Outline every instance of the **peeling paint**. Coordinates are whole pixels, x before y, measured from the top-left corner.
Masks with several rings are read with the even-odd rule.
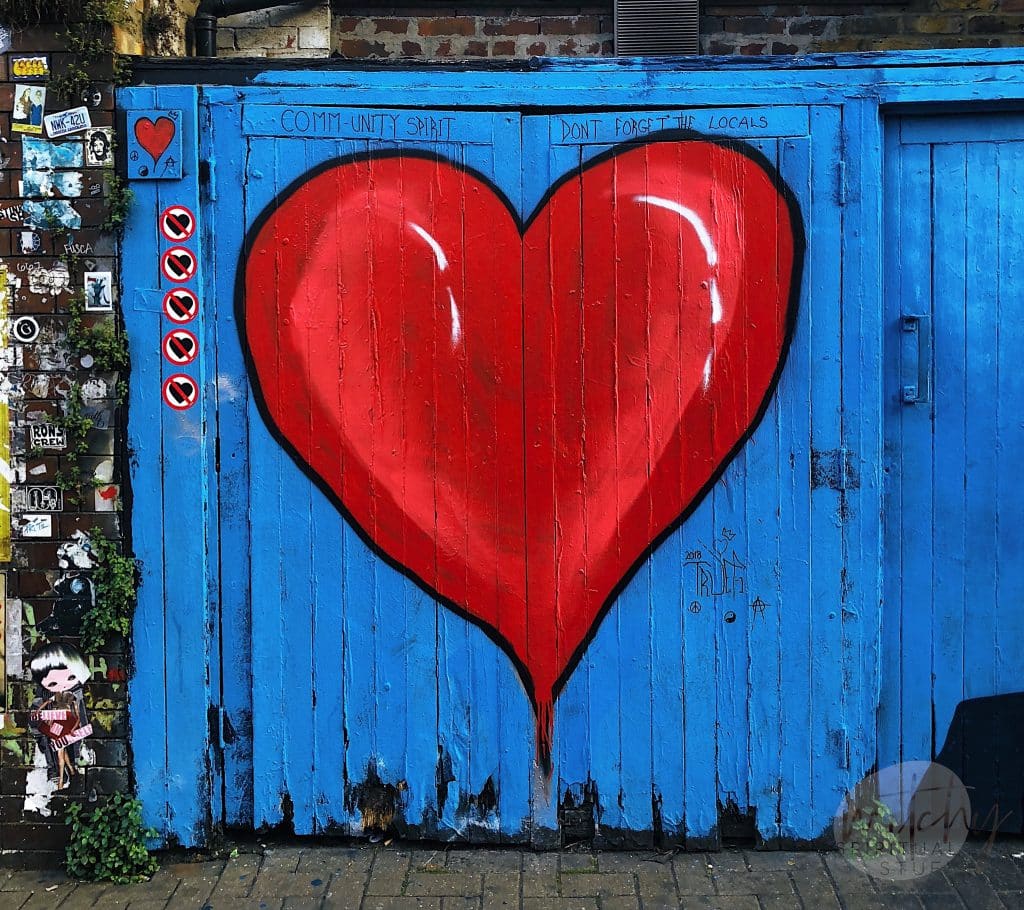
[[[63,569],[73,568],[88,569],[94,566],[91,544],[89,535],[79,529],[73,533],[70,540],[60,545],[57,551],[59,567]]]
[[[56,790],[57,781],[49,779],[46,758],[42,750],[36,745],[34,752],[33,766],[26,776],[26,788],[23,808],[25,812],[35,812],[44,817],[51,817],[50,802]]]

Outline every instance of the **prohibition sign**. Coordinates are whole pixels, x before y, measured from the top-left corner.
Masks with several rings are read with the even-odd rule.
[[[185,374],[174,374],[167,379],[163,386],[163,399],[173,410],[184,411],[191,407],[197,399],[198,389],[194,380]]]
[[[167,333],[163,341],[163,351],[166,358],[174,364],[183,366],[192,363],[197,357],[199,350],[198,340],[194,334],[184,329],[176,329]]]
[[[167,292],[162,303],[165,315],[173,322],[180,325],[190,322],[197,314],[199,305],[196,296],[191,290],[184,288],[180,288]]]
[[[163,255],[161,263],[162,271],[165,277],[173,281],[180,282],[186,281],[194,276],[197,264],[195,254],[191,251],[182,247],[175,247],[166,251]]]
[[[160,231],[167,240],[180,243],[189,239],[194,233],[196,224],[194,215],[190,209],[181,205],[173,205],[164,210],[160,217],[159,222]]]

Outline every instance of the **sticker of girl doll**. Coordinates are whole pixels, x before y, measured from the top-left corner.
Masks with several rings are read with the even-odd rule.
[[[77,763],[80,758],[81,742],[93,732],[86,713],[83,686],[91,675],[82,653],[72,645],[54,643],[43,646],[32,655],[29,666],[33,679],[41,688],[40,695],[31,703],[29,722],[47,762],[48,779],[57,781],[57,790],[65,789],[78,772]]]

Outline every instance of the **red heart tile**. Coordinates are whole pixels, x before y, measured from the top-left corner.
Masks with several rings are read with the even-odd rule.
[[[549,754],[553,702],[617,591],[658,540],[694,509],[757,424],[779,377],[795,315],[804,246],[800,213],[770,164],[745,147],[692,138],[621,147],[560,180],[525,226],[487,180],[445,161],[414,153],[359,157],[322,167],[283,193],[250,233],[238,318],[263,416],[293,456],[345,510],[373,545],[455,609],[483,627],[512,657],[536,707],[542,759]]]
[[[136,139],[141,147],[157,162],[169,146],[176,132],[176,124],[172,119],[165,117],[158,117],[155,121],[142,117],[136,121],[134,130]]]

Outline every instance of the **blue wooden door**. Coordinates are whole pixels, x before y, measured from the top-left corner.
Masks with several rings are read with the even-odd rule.
[[[465,836],[480,840],[519,836],[527,827],[533,746],[531,708],[511,664],[481,630],[443,607],[377,553],[284,449],[259,411],[247,379],[233,303],[244,235],[287,189],[335,161],[393,154],[432,155],[486,178],[516,207],[520,199],[520,137],[518,114],[295,105],[267,102],[256,93],[243,105],[212,92],[208,106],[207,154],[216,160],[216,185],[211,207],[216,235],[217,416],[220,445],[219,491],[221,583],[220,638],[225,721],[230,730],[223,749],[224,819],[228,825],[274,825],[286,820],[300,833],[372,829],[372,805],[385,801],[409,830],[430,837]],[[482,230],[463,216],[471,202],[468,190],[455,201],[453,217],[466,230]],[[399,371],[401,351],[392,338],[380,340],[381,354]],[[433,239],[421,228],[424,244]]]
[[[864,692],[845,689],[846,664],[872,627],[849,623],[836,580],[845,573],[845,541],[859,534],[860,515],[844,513],[844,491],[822,480],[821,466],[843,457],[840,253],[841,206],[840,117],[838,108],[793,106],[754,112],[740,109],[598,111],[524,118],[524,199],[527,210],[563,175],[625,143],[641,144],[658,129],[679,129],[737,144],[760,157],[791,189],[804,218],[807,246],[799,309],[790,352],[775,395],[756,430],[697,509],[658,547],[622,590],[560,697],[556,714],[556,772],[561,803],[595,812],[598,834],[611,843],[634,841],[636,831],[660,831],[694,848],[732,836],[813,839],[821,836],[851,777],[848,732],[862,712]],[[555,827],[558,807],[538,805],[537,827]],[[654,307],[651,298],[620,298],[618,307]],[[586,383],[581,402],[605,392]],[[619,406],[626,407],[625,390],[616,386]],[[650,395],[663,394],[652,377]],[[661,342],[651,338],[646,359]]]
[[[885,557],[883,681],[879,737],[879,763],[937,759],[963,777],[972,800],[977,828],[1022,831],[1020,726],[1024,713],[1024,610],[1024,544],[1019,530],[1024,501],[1019,475],[1024,459],[1024,381],[1019,366],[1024,338],[1019,312],[1024,288],[1019,266],[1024,248],[1024,119],[1018,114],[894,118],[888,125],[886,151],[886,228]]]
[[[175,108],[191,123],[181,184],[139,183],[125,279],[141,288],[128,318],[133,357],[131,435],[136,451],[136,549],[146,564],[138,617],[140,666],[171,665],[159,683],[150,672],[134,681],[138,774],[150,822],[192,844],[214,823],[237,827],[288,824],[298,833],[360,832],[390,822],[414,837],[549,844],[583,837],[605,845],[668,840],[696,848],[755,833],[768,842],[820,839],[844,793],[872,763],[873,685],[855,685],[876,638],[871,510],[858,508],[858,481],[870,454],[857,452],[843,404],[873,387],[856,357],[844,357],[851,329],[844,317],[842,114],[837,106],[601,109],[566,115],[522,107],[498,111],[342,106],[331,89],[135,89],[124,96],[128,108]],[[682,507],[661,525],[648,517],[667,507],[648,494],[643,535],[621,532],[622,583],[595,598],[574,652],[526,666],[498,620],[472,622],[455,597],[435,598],[436,579],[418,584],[376,534],[387,505],[351,521],[334,490],[300,465],[328,452],[332,416],[308,387],[327,343],[334,358],[358,359],[337,303],[311,292],[297,295],[310,331],[295,345],[294,307],[268,307],[258,356],[243,315],[280,276],[301,283],[320,274],[352,295],[330,260],[302,255],[341,242],[347,268],[392,289],[398,314],[375,311],[365,335],[384,370],[410,379],[407,403],[371,386],[363,413],[392,407],[401,427],[416,405],[471,385],[478,362],[418,385],[407,353],[418,343],[453,347],[478,318],[458,290],[492,274],[472,299],[521,309],[520,335],[502,340],[535,397],[522,407],[518,465],[504,463],[492,495],[496,515],[518,496],[527,517],[542,513],[544,484],[559,483],[558,516],[530,556],[588,590],[600,558],[568,559],[569,525],[606,531],[629,517],[617,490],[654,465],[649,452],[674,430],[652,429],[668,398],[683,397],[680,375],[647,364],[681,363],[669,337],[636,328],[689,281],[714,329],[728,305],[699,271],[719,264],[747,281],[748,307],[779,294],[786,324],[771,328],[769,314],[737,322],[741,347],[690,351],[690,394],[709,413],[747,415]],[[192,325],[203,354],[191,368],[200,395],[197,407],[176,414],[161,405],[155,353],[174,320],[153,263],[166,246],[149,211],[182,202],[199,215],[199,314]],[[432,271],[414,275],[402,253],[382,257],[374,225],[324,236],[316,200],[354,191],[368,210],[403,214],[403,198],[446,199],[453,248],[419,223],[405,231]],[[453,276],[427,335],[414,317],[417,291],[436,273]],[[438,523],[451,522],[456,558],[475,546],[445,506],[463,492],[441,471]],[[683,204],[664,187],[694,193],[681,157],[697,150],[705,197]],[[769,190],[770,205],[746,213],[733,207],[749,183]],[[463,473],[470,485],[503,453],[494,444]],[[726,430],[712,421],[703,442],[677,446],[677,464]],[[778,368],[757,392],[747,364],[766,360]],[[553,667],[553,706],[528,684]],[[486,408],[465,413],[485,436],[497,422]],[[441,439],[433,457],[467,457],[451,440]],[[559,338],[568,360],[536,356]],[[474,268],[451,254],[455,247],[477,251]],[[409,477],[388,484],[409,502]],[[337,420],[363,420],[346,400]],[[528,375],[527,361],[551,368],[550,375]],[[492,576],[505,579],[506,560],[494,560]],[[633,220],[615,215],[621,195]],[[285,380],[266,385],[267,365]],[[744,276],[735,261],[762,267]],[[188,503],[171,514],[170,496]]]

